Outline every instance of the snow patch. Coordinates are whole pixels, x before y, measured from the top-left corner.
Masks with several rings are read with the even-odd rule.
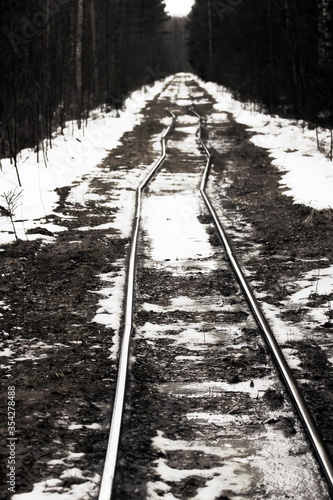
[[[100,476],[96,474],[93,478],[88,478],[78,469],[70,469],[62,474],[61,479],[51,479],[37,483],[34,486],[33,491],[28,493],[16,494],[12,496],[12,500],[91,500],[91,498],[95,498],[98,493],[98,489],[100,481]],[[63,485],[64,481],[69,479],[74,482],[70,487],[64,487]],[[74,483],[77,479],[77,484]]]
[[[164,80],[157,82],[151,87],[147,86],[132,93],[130,97],[125,101],[124,109],[119,112],[119,118],[114,111],[106,112],[101,108],[91,112],[87,125],[78,130],[76,122],[68,122],[61,136],[60,132],[54,134],[52,149],[47,149],[44,161],[41,153],[41,161],[37,162],[37,154],[31,149],[22,150],[18,157],[18,168],[21,180],[22,188],[19,187],[15,169],[9,159],[1,159],[0,183],[1,187],[0,195],[16,189],[17,194],[22,190],[14,219],[15,227],[19,238],[32,240],[38,238],[48,239],[41,235],[27,235],[26,230],[36,227],[36,221],[52,214],[57,205],[58,197],[56,189],[73,184],[76,180],[89,173],[108,155],[110,151],[120,144],[120,140],[124,133],[133,129],[142,119],[140,112],[145,106],[147,102],[155,97],[172,77],[168,77]],[[14,234],[9,217],[1,217],[0,245],[14,240]],[[94,194],[87,194],[87,185],[76,186],[71,197],[72,202],[83,203],[90,199],[95,199]],[[46,150],[47,145],[45,140],[42,147]],[[0,203],[4,206],[4,200]]]
[[[250,130],[256,133],[250,140],[257,146],[267,149],[274,160],[273,162],[283,174],[280,183],[285,188],[284,194],[293,197],[295,203],[301,203],[316,209],[322,209],[333,208],[333,163],[327,159],[330,148],[330,129],[319,129],[319,138],[322,150],[318,152],[316,131],[308,128],[304,122],[281,118],[277,116],[273,116],[256,111],[254,105],[246,105],[234,99],[229,91],[223,87],[211,82],[206,83],[198,79],[200,85],[206,89],[208,93],[216,99],[217,103],[215,107],[216,111],[232,113],[238,123],[246,124]]]

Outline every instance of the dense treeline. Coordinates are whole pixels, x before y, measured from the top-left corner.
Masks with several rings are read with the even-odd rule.
[[[236,97],[261,103],[270,111],[303,118],[316,123],[332,124],[333,86],[333,0],[196,0],[188,21],[190,62],[202,79],[212,79],[234,90]]]
[[[50,138],[55,128],[64,126],[66,120],[71,118],[83,120],[91,108],[102,103],[118,109],[130,90],[152,81],[161,75],[156,74],[156,66],[165,65],[166,52],[164,46],[166,16],[164,2],[160,0],[43,0],[24,2],[20,0],[0,0],[1,26],[0,68],[1,72],[0,91],[0,156],[16,158],[17,152],[26,146],[38,146],[43,138]]]
[[[166,26],[167,37],[166,40],[166,45],[168,53],[167,68],[168,72],[174,74],[180,72],[194,72],[188,60],[188,52],[187,48],[188,42],[188,32],[186,28],[187,18],[185,17],[172,17],[167,21]]]

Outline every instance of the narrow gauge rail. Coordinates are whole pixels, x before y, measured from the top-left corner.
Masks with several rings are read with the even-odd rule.
[[[200,187],[200,192],[211,215],[224,246],[229,260],[248,303],[268,345],[289,394],[301,419],[315,452],[331,491],[333,490],[333,469],[332,462],[309,410],[267,322],[241,270],[234,253],[229,243],[228,238],[210,201],[205,191],[212,159],[209,151],[201,137],[202,119],[200,115],[192,109],[192,113],[199,119],[199,141],[207,157],[207,162]],[[164,133],[161,141],[162,147],[162,154],[151,171],[138,188],[136,198],[136,206],[128,271],[124,327],[119,362],[117,384],[108,445],[99,496],[99,500],[111,500],[115,474],[124,403],[129,355],[130,341],[133,329],[133,308],[134,282],[137,247],[140,223],[142,190],[146,187],[166,158],[166,142],[176,118],[174,114],[170,112],[173,120]]]
[[[150,172],[142,182],[138,188],[136,194],[136,210],[134,219],[127,276],[127,290],[125,302],[125,314],[124,327],[119,359],[117,382],[111,424],[106,457],[99,495],[99,500],[107,500],[111,498],[115,474],[120,434],[124,404],[129,357],[130,341],[133,329],[133,311],[134,283],[138,237],[141,212],[141,202],[142,192],[164,160],[166,156],[166,139],[173,125],[176,116],[170,111],[169,112],[172,117],[172,121],[165,131],[161,139],[162,151],[161,155]]]
[[[246,299],[267,344],[286,388],[301,420],[312,445],[323,472],[327,480],[331,492],[333,495],[333,462],[317,426],[293,375],[270,327],[262,311],[260,306],[253,293],[242,271],[236,256],[231,246],[227,235],[205,190],[212,160],[212,156],[206,146],[202,138],[202,118],[193,108],[192,111],[199,119],[199,139],[207,157],[207,162],[200,187],[200,192],[211,215],[226,252],[229,261]]]

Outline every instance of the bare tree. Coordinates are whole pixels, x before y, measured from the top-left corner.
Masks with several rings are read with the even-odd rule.
[[[77,94],[78,116],[78,120],[79,128],[81,127],[82,105],[82,48],[83,26],[84,4],[84,0],[78,0],[77,21],[76,44],[76,80]]]
[[[14,189],[4,193],[0,196],[5,200],[7,206],[6,213],[7,215],[10,219],[15,237],[16,241],[18,241],[18,238],[15,226],[14,221],[15,212],[17,208],[22,194],[22,190],[17,192],[16,188]]]

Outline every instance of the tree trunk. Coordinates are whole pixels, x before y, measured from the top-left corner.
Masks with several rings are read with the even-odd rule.
[[[208,34],[209,54],[209,77],[212,77],[212,72],[213,58],[213,49],[212,28],[212,9],[211,0],[208,0]]]
[[[294,86],[295,99],[296,107],[296,113],[298,114],[300,110],[300,98],[299,77],[297,69],[296,56],[296,49],[294,40],[293,35],[294,37],[293,31],[291,25],[291,14],[289,6],[289,0],[284,0],[284,3],[286,15],[286,37],[289,47],[290,55],[292,66],[292,74]]]
[[[271,0],[267,0],[268,27],[269,35],[269,73],[270,71],[269,78],[269,112],[272,113],[273,111],[273,88],[274,74],[273,51],[273,38],[272,15],[272,4]]]
[[[95,0],[91,0],[90,7],[91,26],[92,44],[92,54],[93,76],[93,85],[92,92],[95,97],[98,95],[99,91],[98,78],[97,55],[96,31],[96,19]]]
[[[110,59],[110,33],[109,10],[109,0],[105,0],[106,4],[105,27],[105,63],[106,85],[106,101],[108,105],[110,102],[111,97],[110,86],[110,65],[109,67]]]
[[[77,22],[76,45],[76,66],[75,64],[76,72],[76,80],[78,112],[78,120],[79,128],[81,128],[82,103],[82,48],[83,26],[83,0],[78,0]]]

